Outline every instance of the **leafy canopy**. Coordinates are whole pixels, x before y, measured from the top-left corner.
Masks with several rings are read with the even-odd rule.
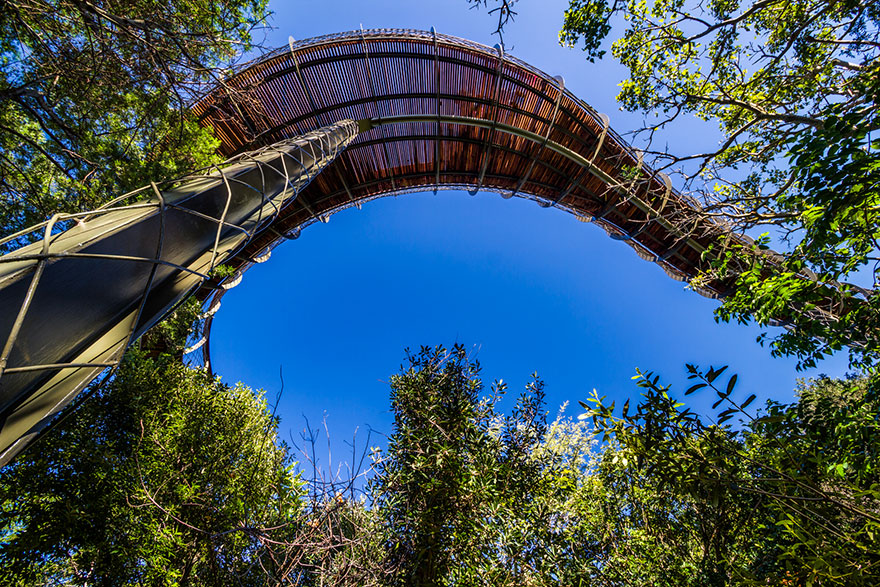
[[[88,210],[143,184],[179,175],[214,161],[217,141],[188,114],[188,107],[208,86],[223,83],[222,67],[253,46],[253,32],[266,15],[266,0],[238,0],[214,2],[116,0],[95,2],[75,0],[4,0],[0,9],[0,222],[6,235],[43,220],[52,213]]]
[[[803,366],[812,366],[823,356],[850,344],[852,363],[869,368],[878,359],[878,237],[880,233],[880,157],[878,102],[880,92],[880,10],[876,3],[832,0],[781,0],[686,2],[682,0],[571,0],[560,34],[562,44],[582,47],[590,61],[603,57],[608,47],[605,39],[615,31],[610,53],[629,71],[617,99],[626,110],[645,113],[647,124],[641,129],[658,168],[679,170],[685,186],[704,195],[704,214],[718,216],[739,230],[768,226],[788,244],[781,260],[761,253],[767,239],[747,248],[716,245],[707,257],[713,261],[708,276],[730,280],[736,286],[717,315],[723,320],[756,318],[761,324],[786,323],[791,329],[774,340],[774,353],[798,355]],[[685,115],[716,124],[719,132],[718,148],[691,154],[651,148],[660,131],[672,129]],[[845,279],[862,280],[866,289],[839,285]]]
[[[272,416],[263,396],[242,385],[228,386],[200,371],[183,366],[179,357],[198,305],[191,305],[145,337],[142,349],[129,352],[113,380],[42,439],[0,472],[0,583],[7,585],[65,584],[164,585],[193,583],[207,585],[261,585],[283,570],[266,546],[289,539],[305,507],[303,483],[295,472],[287,450],[277,439],[278,420]]]
[[[713,392],[719,411],[714,422],[698,416],[673,397],[669,386],[661,384],[658,376],[648,372],[637,377],[644,396],[632,412],[628,400],[620,413],[595,394],[584,406],[595,427],[617,448],[622,478],[643,488],[653,487],[671,507],[650,506],[649,511],[669,523],[685,523],[700,547],[695,561],[707,584],[874,585],[880,580],[880,552],[875,545],[880,527],[880,480],[876,464],[880,448],[876,416],[880,403],[864,379],[837,380],[821,379],[798,386],[798,401],[789,405],[770,401],[758,413],[748,409],[756,395],[738,399],[736,375],[722,379],[727,367],[703,371],[689,365],[690,377],[696,382],[684,394]],[[740,426],[730,426],[730,419],[740,416]]]

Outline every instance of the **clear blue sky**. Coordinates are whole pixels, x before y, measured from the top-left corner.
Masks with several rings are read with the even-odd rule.
[[[316,426],[326,413],[333,441],[333,461],[343,458],[344,443],[360,426],[359,441],[364,442],[366,426],[388,434],[391,429],[387,381],[403,360],[404,348],[460,342],[473,349],[483,366],[484,380],[503,378],[516,394],[535,370],[545,379],[551,415],[567,400],[574,415],[593,388],[613,399],[638,395],[631,378],[636,367],[655,370],[680,393],[686,383],[684,364],[691,361],[705,367],[727,363],[739,376],[741,393],[788,400],[798,376],[793,360],[773,359],[755,341],[759,328],[714,323],[712,312],[717,304],[685,289],[655,265],[641,260],[625,244],[607,238],[600,228],[578,222],[570,215],[520,199],[505,200],[492,193],[441,192],[386,198],[333,216],[328,224],[313,225],[296,241],[277,247],[270,262],[251,268],[240,285],[225,296],[213,328],[211,348],[214,368],[228,382],[242,381],[275,397],[280,387],[279,368],[283,368],[285,387],[279,410],[283,437],[298,436],[305,415]],[[494,19],[484,11],[469,10],[465,0],[381,1],[329,1],[269,3],[275,14],[267,41],[269,47],[285,45],[289,34],[299,39],[361,27],[431,29],[494,46]],[[623,71],[612,62],[589,65],[579,51],[561,48],[556,41],[567,1],[523,0],[504,38],[509,52],[551,74],[564,76],[567,88],[610,117],[612,125],[621,134],[640,125],[640,117],[620,112],[614,100]],[[689,151],[714,140],[713,130],[690,122],[666,138],[672,147]],[[840,377],[846,370],[844,356],[825,361],[817,371]],[[692,405],[705,410],[712,400],[694,397]]]

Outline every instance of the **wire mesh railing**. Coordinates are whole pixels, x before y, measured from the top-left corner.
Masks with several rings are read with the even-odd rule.
[[[8,461],[93,379],[117,366],[128,346],[207,281],[217,282],[218,268],[264,230],[299,193],[358,135],[357,122],[344,120],[315,131],[250,152],[170,182],[153,183],[86,213],[58,214],[36,227],[4,237],[0,246],[30,242],[0,257],[0,342],[4,341],[0,354],[0,466]]]

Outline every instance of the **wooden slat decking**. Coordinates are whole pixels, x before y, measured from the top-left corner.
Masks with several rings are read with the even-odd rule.
[[[431,32],[403,30],[373,30],[342,33],[304,41],[279,49],[249,65],[192,108],[203,124],[211,126],[222,142],[220,151],[227,156],[295,136],[340,119],[371,120],[378,126],[366,131],[282,213],[272,229],[256,239],[240,257],[241,263],[320,218],[347,207],[382,196],[435,189],[486,190],[533,199],[543,206],[554,206],[600,225],[614,238],[628,242],[642,258],[659,263],[674,279],[687,280],[699,272],[702,250],[726,229],[695,214],[698,203],[669,189],[668,179],[639,163],[638,155],[605,123],[602,117],[554,78],[494,48]],[[699,290],[704,296],[719,297],[728,287],[722,283],[712,283]],[[554,143],[596,166],[595,170],[546,146]],[[538,141],[498,128],[506,126],[536,134]],[[383,125],[388,118],[423,117],[418,121]],[[456,123],[448,119],[483,121],[485,127]]]

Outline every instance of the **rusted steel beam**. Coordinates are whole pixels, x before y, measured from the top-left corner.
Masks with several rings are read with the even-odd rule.
[[[559,83],[557,98],[555,99],[552,113],[548,127],[544,135],[544,140],[531,156],[529,166],[526,172],[518,183],[512,195],[516,195],[522,188],[529,179],[537,161],[538,157],[546,146],[552,131],[553,131],[561,100],[564,93],[564,82],[563,78],[559,77],[557,79]]]
[[[480,172],[476,187],[470,192],[472,196],[477,193],[482,186],[485,175],[491,154],[492,140],[498,120],[498,101],[500,89],[501,76],[501,72],[504,62],[504,53],[502,45],[496,45],[497,53],[497,63],[494,74],[494,90],[490,108],[491,112],[491,119],[492,123],[486,132],[485,139],[480,160]]]

